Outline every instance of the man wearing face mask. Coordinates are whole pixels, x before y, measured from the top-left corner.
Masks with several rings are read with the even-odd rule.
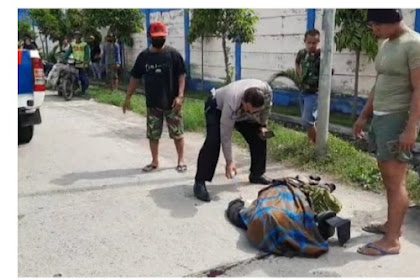
[[[208,203],[211,199],[206,187],[205,181],[212,181],[218,160],[221,145],[226,162],[226,167],[225,174],[228,179],[232,179],[236,175],[237,171],[232,155],[232,145],[231,140],[234,129],[238,130],[245,139],[249,146],[251,157],[251,163],[249,179],[251,183],[267,185],[273,181],[264,176],[266,165],[266,141],[264,137],[267,131],[268,118],[271,110],[272,102],[272,89],[266,82],[255,79],[244,79],[232,83],[216,90],[212,90],[212,94],[207,101],[205,105],[205,114],[207,134],[206,139],[200,151],[198,159],[194,188],[194,193],[197,198]]]
[[[130,105],[130,99],[138,85],[140,79],[144,78],[147,112],[147,136],[149,141],[152,157],[152,162],[143,168],[143,172],[148,172],[157,169],[159,166],[158,151],[160,138],[162,133],[163,123],[165,117],[168,126],[169,136],[174,140],[178,156],[178,161],[176,169],[179,172],[185,172],[187,168],[184,162],[184,143],[183,134],[184,130],[182,113],[181,109],[184,97],[186,67],[183,59],[180,53],[172,47],[165,45],[167,29],[163,22],[153,22],[148,29],[148,37],[151,43],[150,47],[140,53],[131,72],[131,77],[125,101],[123,107],[124,114]]]

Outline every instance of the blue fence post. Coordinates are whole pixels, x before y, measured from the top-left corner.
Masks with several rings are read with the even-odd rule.
[[[235,80],[240,80],[241,78],[241,43],[242,45],[240,38],[237,38],[235,41]]]
[[[414,28],[416,29],[414,30],[420,33],[420,9],[416,9],[415,24]]]
[[[144,12],[145,10],[146,20],[145,18],[146,24],[146,38],[147,46],[150,47],[150,42],[147,35],[147,32],[149,28],[150,24],[150,9],[145,9]]]
[[[185,44],[184,42],[185,52],[185,61],[187,69],[187,79],[189,79],[191,78],[190,67],[190,53],[189,34],[190,22],[189,13],[189,9],[184,9],[184,36]]]
[[[315,21],[316,11],[315,9],[307,9],[307,30],[314,29],[315,25]]]

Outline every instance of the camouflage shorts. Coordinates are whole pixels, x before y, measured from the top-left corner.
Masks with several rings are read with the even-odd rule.
[[[156,108],[147,108],[147,138],[151,140],[159,140],[161,136],[163,128],[163,121],[165,117],[168,128],[169,135],[171,139],[179,139],[183,138],[184,128],[182,110],[177,111],[175,110],[164,110]]]

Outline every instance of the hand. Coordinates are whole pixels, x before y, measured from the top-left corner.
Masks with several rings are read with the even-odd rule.
[[[237,169],[233,162],[231,163],[226,165],[226,170],[225,172],[226,178],[231,179],[237,174]]]
[[[408,152],[412,150],[414,148],[417,136],[418,136],[418,133],[416,128],[410,128],[408,126],[400,136],[399,139],[399,150],[403,152]]]
[[[261,133],[264,137],[265,135],[268,131],[269,130],[265,127],[261,127],[260,130]]]
[[[125,114],[128,108],[130,108],[130,102],[131,104],[130,99],[131,98],[127,97],[126,98],[123,104],[123,113]]]
[[[119,64],[116,64],[115,68],[116,67],[117,70],[120,66]]]
[[[183,98],[181,97],[176,97],[173,102],[172,107],[173,108],[178,111],[181,109],[183,102]]]
[[[359,116],[359,117],[353,126],[353,136],[357,139],[363,139],[364,134],[363,129],[367,121],[367,118],[363,117],[364,116]]]

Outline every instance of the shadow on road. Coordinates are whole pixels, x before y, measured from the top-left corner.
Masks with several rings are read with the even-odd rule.
[[[199,200],[194,197],[192,184],[184,184],[171,187],[160,188],[151,190],[149,196],[153,199],[157,206],[161,208],[170,210],[171,216],[178,218],[189,218],[194,216],[197,212],[199,207],[203,205],[207,205],[207,203]],[[208,190],[214,202],[220,200],[219,193],[224,192],[238,192],[237,186],[230,184],[224,184],[222,185],[214,185],[208,186]]]
[[[73,184],[79,180],[95,180],[102,179],[117,178],[133,176],[140,175],[145,175],[140,168],[132,168],[128,169],[114,169],[92,172],[87,172],[71,173],[64,175],[60,178],[52,180],[51,183],[58,185],[66,186]],[[175,167],[169,167],[165,168],[160,168],[152,173],[160,172],[166,170],[172,169]]]

